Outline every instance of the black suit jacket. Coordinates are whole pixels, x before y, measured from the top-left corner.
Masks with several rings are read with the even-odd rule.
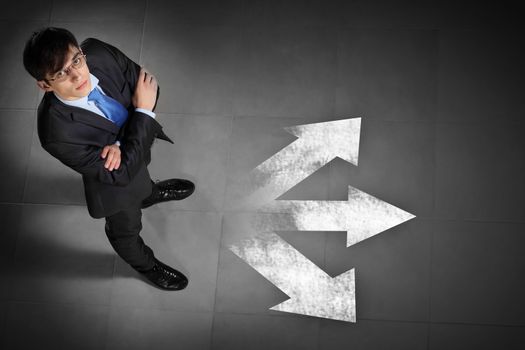
[[[131,102],[139,74],[140,67],[116,48],[99,40],[91,38],[82,42],[81,47],[87,58],[87,64],[91,73],[99,79],[99,84],[106,94],[117,100],[129,110],[128,119],[121,128],[107,119],[93,112],[64,104],[51,92],[45,93],[38,109],[38,133],[41,144],[44,149],[67,166],[82,174],[86,201],[89,213],[94,218],[106,217],[124,209],[140,206],[140,202],[152,193],[152,183],[147,168],[151,158],[150,149],[156,137],[173,143],[164,133],[160,124],[153,118],[143,113],[137,112]],[[114,144],[118,139],[121,143],[121,164],[118,170],[110,171],[104,167],[105,159],[101,159],[101,152],[104,146]]]

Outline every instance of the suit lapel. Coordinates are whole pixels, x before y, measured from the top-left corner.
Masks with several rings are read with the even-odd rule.
[[[99,84],[103,91],[109,96],[116,100],[120,103],[127,109],[127,104],[128,102],[122,94],[120,87],[116,86],[113,79],[111,79],[103,72],[95,68],[94,67],[93,73],[99,80]]]
[[[108,131],[115,134],[118,134],[120,129],[116,124],[102,116],[90,111],[79,107],[71,106],[65,104],[56,98],[53,93],[49,93],[53,103],[59,106],[67,113],[64,114],[70,114],[72,119],[81,123],[94,127]]]
[[[118,133],[120,129],[116,124],[101,116],[93,112],[78,107],[74,107],[70,106],[70,107],[75,110],[71,112],[71,116],[73,120],[101,129],[106,130],[115,134],[119,134]]]

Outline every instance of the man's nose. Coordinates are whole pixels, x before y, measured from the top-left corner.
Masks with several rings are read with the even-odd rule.
[[[79,70],[72,68],[71,68],[69,72],[71,79],[76,80],[80,79],[81,78],[81,74]]]

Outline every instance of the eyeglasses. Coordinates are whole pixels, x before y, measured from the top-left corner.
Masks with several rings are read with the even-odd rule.
[[[77,70],[83,67],[87,60],[86,61],[86,56],[87,55],[83,54],[80,50],[74,58],[70,66],[66,67],[66,68],[61,70],[54,74],[53,78],[47,80],[52,81],[61,82],[66,80],[72,68],[76,69]]]

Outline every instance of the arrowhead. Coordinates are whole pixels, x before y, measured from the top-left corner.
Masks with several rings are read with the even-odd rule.
[[[309,146],[314,152],[321,152],[325,154],[326,159],[330,160],[337,156],[357,166],[358,162],[358,158],[361,118],[342,119],[341,120],[286,127],[285,130],[301,139],[305,145]]]
[[[353,219],[348,222],[347,237],[347,247],[352,245],[411,219],[415,216],[384,201],[359,190],[349,185],[348,192],[348,198],[347,215]]]
[[[272,310],[299,314],[349,322],[356,322],[355,283],[355,269],[352,269],[334,278],[328,276],[317,283],[307,290],[302,290],[283,303],[278,304],[270,308]]]

